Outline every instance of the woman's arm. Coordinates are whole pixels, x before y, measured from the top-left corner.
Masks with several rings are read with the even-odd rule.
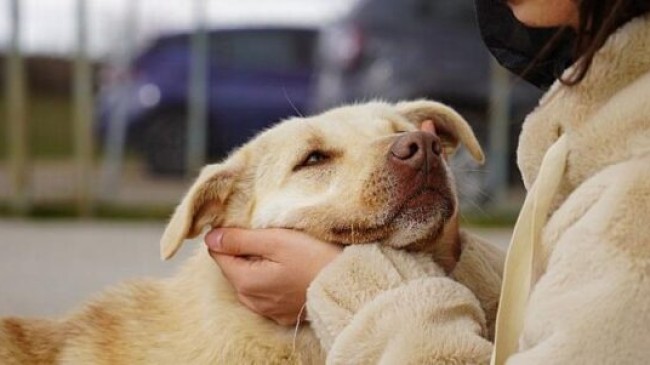
[[[370,244],[349,247],[319,274],[308,290],[307,305],[310,321],[328,355],[328,364],[370,363],[394,363],[407,364],[438,363],[481,364],[488,363],[493,345],[486,339],[487,333],[483,311],[479,302],[469,289],[448,277],[429,257]]]

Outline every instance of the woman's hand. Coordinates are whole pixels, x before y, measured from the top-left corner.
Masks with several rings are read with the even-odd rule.
[[[305,303],[307,288],[323,267],[332,261],[342,250],[341,246],[320,241],[304,233],[285,229],[243,230],[245,229],[215,229],[208,233],[205,238],[210,254],[220,267],[237,292],[238,299],[249,309],[282,325],[292,325],[296,323]]]

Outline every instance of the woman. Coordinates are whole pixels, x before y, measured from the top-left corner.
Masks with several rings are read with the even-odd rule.
[[[542,87],[569,64],[524,123],[518,150],[518,162],[526,187],[543,198],[542,187],[554,174],[559,186],[550,190],[549,206],[534,213],[546,220],[538,240],[531,276],[523,279],[531,282],[530,295],[525,296],[520,328],[496,338],[516,335],[514,348],[502,352],[496,363],[521,364],[640,364],[650,357],[650,136],[650,0],[508,0],[508,6],[516,19],[509,22],[500,2],[493,0],[477,0],[477,8],[486,43],[504,65]],[[295,232],[279,230],[261,231],[219,230],[209,233],[205,240],[215,259],[239,291],[241,300],[254,311],[287,325],[295,322],[307,296],[309,317],[332,363],[378,362],[393,363],[487,363],[493,345],[480,335],[481,315],[476,316],[476,292],[463,291],[424,275],[409,276],[409,280],[382,286],[369,283],[366,291],[352,296],[344,290],[337,290],[350,270],[373,269],[362,265],[374,255],[368,248],[341,249]],[[405,259],[383,261],[382,270],[413,268]],[[262,256],[268,260],[249,262],[232,253]],[[499,324],[508,325],[512,313],[500,313]],[[426,298],[441,298],[447,305],[431,302]]]

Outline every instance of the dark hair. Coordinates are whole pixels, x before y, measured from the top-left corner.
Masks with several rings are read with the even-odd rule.
[[[591,65],[595,54],[602,46],[611,34],[615,32],[618,28],[633,18],[650,11],[650,1],[646,0],[574,0],[578,2],[579,16],[579,22],[578,27],[575,31],[575,39],[573,49],[573,59],[577,62],[573,71],[567,78],[561,77],[560,81],[565,85],[574,86],[583,80]],[[566,28],[558,32],[565,32]]]

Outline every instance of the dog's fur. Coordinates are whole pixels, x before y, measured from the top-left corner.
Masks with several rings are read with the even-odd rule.
[[[483,161],[483,154],[468,124],[452,109],[430,100],[390,104],[378,102],[338,108],[314,117],[287,120],[264,132],[235,152],[225,162],[205,167],[175,212],[161,239],[161,256],[167,260],[177,251],[185,239],[200,234],[206,226],[219,226],[252,228],[279,227],[301,230],[321,239],[345,244],[378,243],[400,248],[429,252],[447,270],[451,269],[458,255],[457,199],[446,158],[463,142],[477,161]],[[175,277],[164,280],[133,282],[108,290],[67,318],[60,320],[42,320],[6,318],[0,322],[0,364],[164,364],[261,363],[322,363],[325,357],[309,326],[301,326],[294,339],[294,329],[282,327],[248,310],[239,303],[233,290],[209,255],[201,247]],[[389,161],[390,148],[396,140],[416,131],[424,120],[432,120],[444,151],[419,171],[407,173]]]

